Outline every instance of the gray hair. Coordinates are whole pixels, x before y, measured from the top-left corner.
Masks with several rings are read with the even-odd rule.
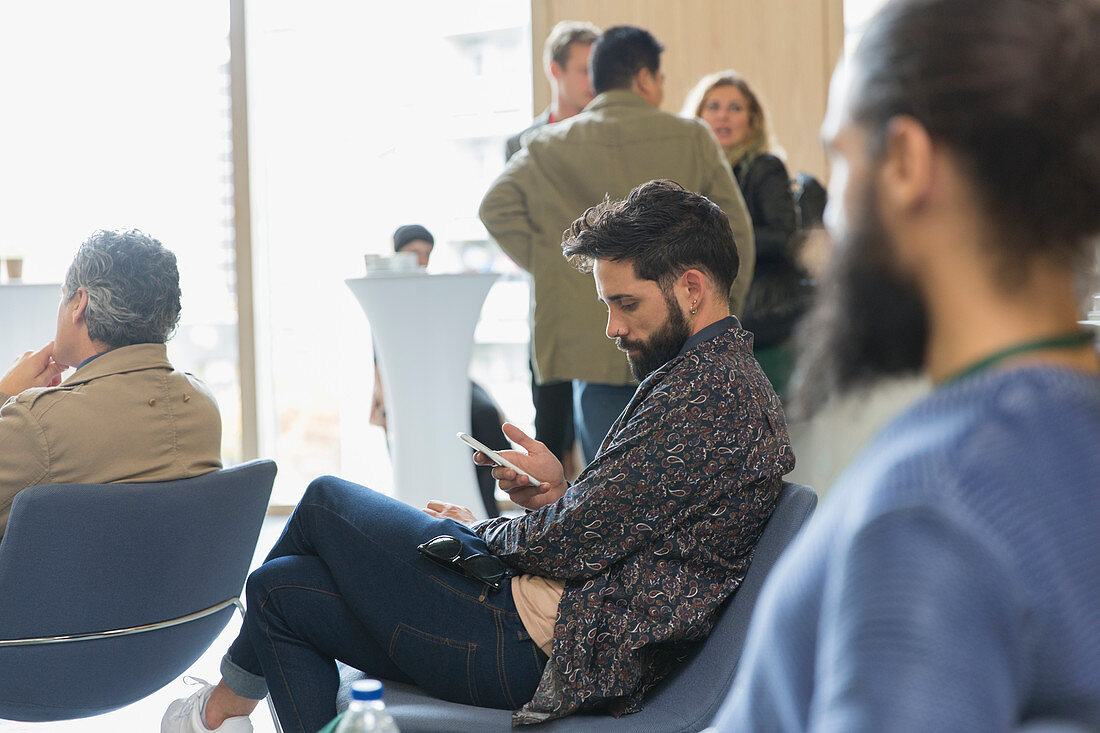
[[[87,294],[88,302],[84,314],[90,339],[115,347],[144,343],[165,343],[175,330],[179,320],[181,295],[176,257],[157,240],[138,229],[122,231],[97,230],[81,245],[67,272],[63,290],[64,299],[71,300],[81,287]]]

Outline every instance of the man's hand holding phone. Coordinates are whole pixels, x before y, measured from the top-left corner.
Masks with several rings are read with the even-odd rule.
[[[502,427],[506,436],[526,452],[507,450],[499,452],[499,456],[520,470],[496,463],[485,453],[480,450],[474,453],[474,463],[483,466],[494,466],[492,473],[501,489],[509,494],[512,501],[522,507],[533,510],[556,502],[565,492],[568,486],[561,463],[545,445],[527,435],[514,424],[506,423]],[[531,477],[538,482],[537,486],[532,485]]]

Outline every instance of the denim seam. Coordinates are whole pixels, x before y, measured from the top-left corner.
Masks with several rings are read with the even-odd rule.
[[[442,645],[457,649],[464,650],[476,649],[478,645],[474,642],[464,642],[452,639],[448,637],[438,636],[420,630],[401,622],[395,629],[394,635],[391,639],[390,652],[392,657],[394,649],[395,639],[398,632],[404,630],[424,640],[442,644]]]
[[[306,506],[322,511],[331,516],[335,520],[343,523],[361,537],[366,542],[384,551],[388,554],[388,548],[375,537],[363,531],[353,523],[330,507],[320,503],[302,501],[300,504]],[[411,570],[416,571],[417,569],[415,565],[401,557],[400,562],[408,566]]]
[[[474,682],[475,678],[474,671],[474,653],[477,647],[476,643],[470,645],[470,649],[467,653],[467,681],[469,694],[473,705],[480,706],[480,695],[475,693],[475,687]]]
[[[272,655],[279,669],[279,673],[284,687],[287,691],[291,706],[300,728],[304,730],[305,728],[293,696],[290,692],[290,686],[278,655],[276,647],[270,635],[270,626],[267,622],[263,610],[275,590],[290,589],[305,590],[335,597],[342,597],[338,594],[306,586],[284,585],[274,587],[269,589],[260,604],[259,615],[268,642],[271,648]]]
[[[441,579],[433,575],[429,575],[429,579],[444,587],[456,595],[473,602],[488,606],[494,612],[503,614],[519,618],[518,612],[514,612],[498,608],[487,603],[487,600],[473,596],[447,583]]]
[[[429,642],[443,645],[448,647],[466,651],[467,675],[467,686],[469,698],[474,706],[479,705],[480,697],[474,693],[473,682],[473,654],[477,649],[478,644],[469,642],[462,642],[445,637],[436,636],[420,630],[401,622],[395,628],[392,635],[388,651],[390,659],[394,661],[398,635],[403,631]]]
[[[533,640],[530,640],[530,649],[534,662],[535,669],[540,673],[545,669],[545,665],[541,660],[541,649],[537,646]]]
[[[515,702],[508,685],[504,668],[504,640],[503,625],[500,613],[494,613],[494,624],[496,628],[496,650],[498,679],[501,685],[502,691],[512,710],[518,707]]]
[[[364,540],[381,549],[386,549],[382,543],[378,542],[377,538],[365,533],[333,509],[323,504],[304,500],[299,503],[300,506],[307,506],[324,512],[330,515],[335,519],[346,524]],[[435,576],[430,574],[430,578],[458,595],[476,602],[484,602],[444,582]],[[415,564],[402,558],[401,562],[413,572],[422,572]],[[494,609],[506,614],[518,617],[518,613],[492,607]],[[311,552],[315,548],[310,547]]]

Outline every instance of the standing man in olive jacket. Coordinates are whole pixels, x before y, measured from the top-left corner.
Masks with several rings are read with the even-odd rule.
[[[575,428],[586,459],[591,461],[609,429],[633,395],[636,383],[622,354],[604,336],[605,311],[593,294],[591,280],[567,264],[561,252],[562,232],[588,208],[607,199],[623,199],[635,186],[653,179],[671,179],[715,202],[730,220],[741,269],[730,291],[732,312],[739,315],[752,277],[755,250],[751,224],[741,195],[727,163],[711,132],[702,121],[684,119],[657,109],[663,98],[663,75],[658,65],[663,46],[646,30],[621,25],[604,32],[593,46],[589,67],[596,97],[579,115],[525,134],[524,145],[486,194],[478,212],[487,229],[504,251],[532,276],[533,348],[538,383],[573,379]]]
[[[589,70],[589,61],[593,44],[601,33],[599,28],[588,22],[560,21],[552,30],[545,42],[543,56],[544,70],[550,86],[551,105],[525,129],[507,140],[505,150],[506,163],[521,149],[523,135],[531,130],[572,117],[579,113],[594,97]],[[570,379],[540,382],[537,377],[538,372],[532,357],[530,361],[532,380],[532,400],[535,410],[534,423],[537,440],[546,444],[554,454],[566,467],[567,475],[576,475],[579,469],[573,466],[573,447],[575,440],[573,413],[573,387]]]

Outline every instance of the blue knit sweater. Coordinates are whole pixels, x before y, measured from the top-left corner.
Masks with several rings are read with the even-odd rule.
[[[1004,731],[1034,717],[1061,718],[1100,728],[1100,379],[1065,370],[1035,367],[982,373],[940,389],[896,419],[843,475],[817,515],[776,567],[756,608],[738,676],[714,727],[720,731]]]

